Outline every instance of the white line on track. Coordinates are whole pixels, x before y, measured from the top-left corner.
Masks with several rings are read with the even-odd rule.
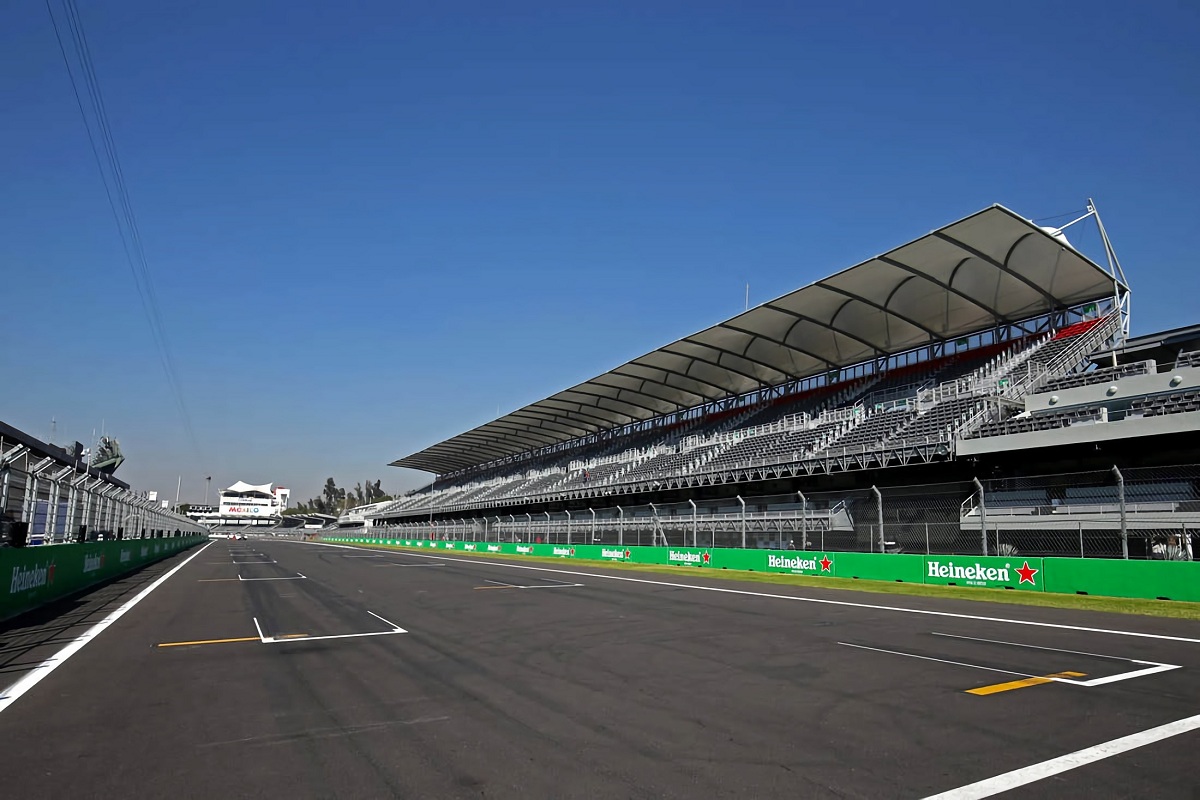
[[[285,581],[307,579],[307,577],[300,573],[297,573],[297,575],[292,577],[277,577],[255,578],[244,578],[239,573],[238,580],[242,582],[261,581]]]
[[[679,583],[599,573],[594,573],[487,560],[479,558],[456,558],[404,551],[406,556],[437,559],[469,564],[483,564],[501,567],[562,574],[608,580],[711,592],[844,607],[848,607],[959,619],[1111,635],[1200,644],[1199,638],[1044,622],[874,604],[718,587]],[[316,542],[291,542],[297,544],[361,550],[369,548]],[[375,550],[371,552],[387,552],[394,553],[398,551]]]
[[[442,567],[447,566],[443,563],[421,564],[405,564],[393,562],[387,562],[389,563],[375,564],[372,566],[381,567],[419,567],[423,568],[438,567]]]
[[[261,644],[301,643],[306,642],[391,635],[408,633],[408,631],[372,612],[367,610],[368,614],[390,626],[392,630],[358,633],[315,636],[306,636],[302,635],[278,637],[265,635],[257,618],[253,619]]]
[[[1053,681],[1087,687],[1094,687],[1182,668],[1182,666],[1108,655],[1019,643],[950,634],[931,632],[936,636],[1039,650],[1088,656],[1142,665],[1143,669],[1087,680],[1082,680],[1060,677],[1051,677]]]
[[[928,797],[924,800],[980,800],[1112,757],[1186,733],[1200,729],[1200,714],[1112,740],[1087,748]]]
[[[0,698],[0,713],[6,710],[18,699],[65,662],[147,596],[209,547],[213,542],[209,542],[179,564],[174,567],[68,644],[51,657],[45,660],[8,688]]]
[[[502,588],[523,589],[573,588],[574,587],[583,587],[585,584],[561,582],[561,581],[552,583],[535,585],[519,585],[486,579],[485,583],[490,583]]]

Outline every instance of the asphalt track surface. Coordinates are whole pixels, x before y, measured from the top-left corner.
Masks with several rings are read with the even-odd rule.
[[[0,687],[26,676],[94,619],[185,559],[195,557],[93,640],[0,712],[4,797],[805,798],[918,798],[944,792],[1200,713],[1200,625],[1191,622],[638,573],[571,564],[550,565],[324,546],[268,539],[212,542],[84,597],[0,627]],[[1200,779],[1195,756],[1200,733],[1190,731],[1005,791],[1002,798],[1197,798]],[[1066,676],[984,695],[967,691],[1049,675]],[[1084,631],[1079,626],[1198,640],[1185,641]],[[1011,622],[968,619],[954,614],[1003,618]]]

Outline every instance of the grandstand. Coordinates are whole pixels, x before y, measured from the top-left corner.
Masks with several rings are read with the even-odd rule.
[[[1200,354],[1181,353],[1165,372],[1150,358],[1132,362],[1120,355],[1129,343],[1129,287],[1094,208],[1062,229],[1046,229],[995,205],[881,255],[632,360],[616,369],[392,463],[435,473],[433,483],[403,498],[343,517],[342,526],[452,522],[459,534],[505,531],[535,530],[535,514],[546,531],[587,516],[594,535],[608,537],[614,526],[639,525],[624,509],[648,506],[658,521],[657,503],[706,504],[708,518],[734,513],[742,529],[769,534],[772,515],[800,514],[803,528],[837,530],[832,507],[793,509],[797,492],[905,483],[928,478],[963,481],[1054,462],[1055,448],[1200,430]],[[1094,220],[1105,246],[1107,268],[1075,250],[1062,231],[1086,219]],[[775,493],[785,498],[748,513],[742,495]]]

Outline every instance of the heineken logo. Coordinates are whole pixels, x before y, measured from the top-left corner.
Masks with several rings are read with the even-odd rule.
[[[516,552],[519,554],[533,554],[533,548],[529,546],[518,545],[516,548]]]
[[[830,572],[833,563],[826,554],[820,561],[802,556],[783,556],[768,554],[768,567],[773,568],[813,572]]]
[[[444,549],[454,549],[455,546],[453,542],[444,542],[443,545]]]
[[[501,552],[501,548],[500,545],[493,545],[489,544],[487,547],[487,552]]]
[[[54,580],[55,564],[51,562],[40,566],[31,566],[24,569],[18,566],[13,568],[10,584],[10,595],[52,584]]]
[[[628,550],[602,548],[601,554],[602,558],[625,559],[629,559],[632,553]]]
[[[149,550],[148,546],[142,546],[140,552],[140,558],[145,558],[149,555]]]
[[[1002,567],[986,567],[978,562],[966,566],[952,562],[943,563],[931,560],[927,562],[928,577],[969,581],[990,581],[1004,583],[1012,583],[1011,573],[1016,572],[1019,577],[1018,584],[1028,583],[1036,586],[1035,576],[1040,570],[1032,568],[1026,560],[1021,567],[1014,570],[1008,562]]]
[[[711,559],[710,553],[707,550],[702,553],[669,550],[668,559],[669,562],[689,564],[709,564]]]
[[[575,547],[559,547],[557,546],[553,548],[553,555],[560,556],[573,557],[575,553]]]
[[[128,562],[131,560],[132,554],[130,550],[126,549],[120,551],[119,558],[119,563],[123,564]]]
[[[92,555],[84,555],[83,571],[85,574],[90,572],[97,571],[103,568],[105,560],[104,553]]]
[[[465,543],[463,549],[467,551],[473,551],[476,549],[476,545],[472,543]]]

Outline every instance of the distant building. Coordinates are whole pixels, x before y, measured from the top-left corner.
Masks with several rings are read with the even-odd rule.
[[[240,481],[219,492],[219,506],[193,506],[188,516],[209,525],[274,525],[280,523],[284,511],[290,504],[290,490],[285,487],[270,484],[254,485]]]

